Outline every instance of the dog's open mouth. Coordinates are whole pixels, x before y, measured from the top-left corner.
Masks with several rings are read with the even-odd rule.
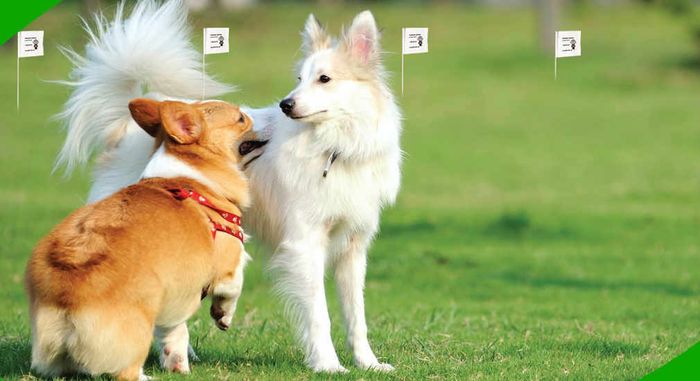
[[[261,141],[252,140],[248,141],[245,141],[239,145],[239,154],[244,157],[259,148],[265,146],[268,142],[268,140]],[[243,164],[243,170],[247,169],[250,164],[261,156],[263,156],[261,152]]]
[[[249,141],[244,141],[244,142],[240,144],[238,149],[241,156],[245,156],[250,153],[256,149],[264,146],[268,142],[267,140],[263,141],[258,141],[253,140]]]

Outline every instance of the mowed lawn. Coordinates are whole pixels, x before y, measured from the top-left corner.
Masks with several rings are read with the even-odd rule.
[[[204,307],[190,322],[193,344],[201,358],[187,379],[491,380],[550,379],[637,379],[668,361],[700,339],[700,70],[694,57],[699,53],[682,21],[652,8],[571,8],[561,29],[583,29],[583,57],[559,61],[559,80],[554,82],[552,57],[537,50],[535,15],[530,9],[508,10],[439,6],[430,8],[369,4],[384,30],[385,61],[405,117],[403,143],[406,154],[403,185],[397,205],[384,212],[381,232],[371,250],[366,295],[371,340],[378,357],[397,366],[393,374],[377,374],[350,368],[349,375],[314,375],[303,366],[303,359],[264,271],[265,251],[251,244],[255,262],[247,271],[245,289],[233,328],[225,334],[215,329]],[[66,78],[70,66],[54,47],[59,44],[81,47],[85,42],[73,3],[52,10],[28,28],[46,29],[46,57],[22,60],[22,110],[15,110],[15,47],[0,51],[0,325],[0,379],[29,378],[30,344],[27,303],[22,284],[24,265],[35,243],[58,221],[83,203],[89,187],[89,171],[78,172],[67,181],[50,171],[64,135],[51,116],[60,110],[68,90],[42,80]],[[198,47],[203,26],[229,26],[232,33],[232,53],[208,57],[208,71],[241,87],[226,100],[260,106],[279,100],[295,85],[294,62],[300,58],[298,33],[308,12],[313,11],[335,31],[363,7],[327,8],[306,5],[265,6],[233,15],[208,14],[192,16]],[[400,98],[400,27],[430,26],[430,54],[406,57],[406,93]],[[328,281],[334,340],[344,364],[351,365],[331,278]],[[161,372],[153,355],[146,371],[162,380],[186,379]]]

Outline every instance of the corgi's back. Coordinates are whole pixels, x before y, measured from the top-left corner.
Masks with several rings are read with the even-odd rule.
[[[117,375],[144,355],[143,348],[148,348],[156,321],[167,289],[187,272],[193,280],[201,278],[200,290],[211,270],[208,266],[187,258],[210,257],[212,250],[211,235],[197,210],[183,205],[165,190],[151,184],[137,184],[120,191],[106,199],[79,209],[66,218],[37,245],[27,266],[26,287],[29,295],[33,339],[32,369],[45,376],[59,376],[79,373],[96,375],[106,373]],[[122,378],[133,379],[133,375],[125,374]],[[168,253],[168,261],[161,253]],[[181,266],[191,262],[193,266]],[[180,240],[188,242],[185,247]]]

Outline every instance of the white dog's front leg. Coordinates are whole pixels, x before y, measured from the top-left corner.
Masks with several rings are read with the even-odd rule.
[[[163,368],[178,373],[190,373],[188,357],[189,333],[187,328],[186,321],[173,327],[157,327],[155,334],[160,350],[160,363]]]
[[[271,260],[271,268],[277,277],[276,288],[285,297],[292,317],[297,325],[297,333],[305,351],[305,359],[308,366],[316,372],[343,372],[347,371],[340,363],[332,342],[330,332],[330,321],[328,313],[324,286],[325,254],[324,236],[309,234],[303,241],[283,244]]]
[[[394,370],[393,366],[387,363],[380,363],[373,352],[368,341],[363,292],[365,281],[367,255],[366,250],[368,239],[362,238],[362,242],[358,242],[360,237],[353,237],[348,248],[341,256],[336,263],[335,274],[337,289],[346,327],[348,344],[352,351],[355,363],[359,368],[383,371],[390,371]]]

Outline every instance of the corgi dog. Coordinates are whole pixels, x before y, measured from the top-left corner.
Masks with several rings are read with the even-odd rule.
[[[269,267],[273,272],[276,290],[284,297],[309,367],[318,372],[342,372],[347,370],[340,362],[332,340],[324,280],[327,271],[334,274],[349,346],[356,367],[389,372],[394,366],[377,358],[369,343],[364,300],[364,289],[368,250],[379,229],[381,210],[395,202],[400,187],[402,152],[400,147],[401,113],[389,86],[381,57],[380,33],[372,12],[365,11],[358,14],[338,38],[333,38],[311,14],[302,31],[302,58],[297,70],[298,83],[280,103],[264,108],[243,110],[254,119],[256,138],[242,142],[238,148],[243,157],[242,166],[250,182],[253,203],[246,213],[246,227],[272,249]],[[101,18],[83,57],[71,52],[75,65],[71,85],[74,89],[62,116],[66,122],[68,134],[58,159],[68,170],[87,161],[92,152],[97,156],[88,202],[99,200],[138,180],[152,151],[153,138],[141,130],[114,102],[143,90],[143,86],[165,98],[201,96],[202,72],[197,60],[199,53],[190,45],[185,11],[178,0],[158,4],[152,0],[142,0],[127,19],[119,7],[114,22],[108,23]],[[206,77],[206,95],[217,95],[231,88]],[[163,57],[169,57],[168,65],[162,65]]]
[[[250,133],[252,122],[237,106],[218,101],[188,103],[140,98],[129,102],[129,109],[133,120],[156,141],[157,148],[138,182],[99,201],[80,208],[65,219],[38,243],[27,266],[26,287],[29,296],[32,337],[32,369],[41,375],[51,377],[75,374],[99,375],[109,374],[123,380],[146,379],[142,369],[150,348],[154,330],[158,328],[162,346],[161,362],[170,371],[189,373],[187,319],[194,315],[205,295],[212,298],[210,313],[218,328],[225,330],[229,328],[243,284],[243,270],[248,258],[243,246],[244,236],[240,223],[241,209],[249,204],[248,182],[238,167],[241,156],[236,148]]]

